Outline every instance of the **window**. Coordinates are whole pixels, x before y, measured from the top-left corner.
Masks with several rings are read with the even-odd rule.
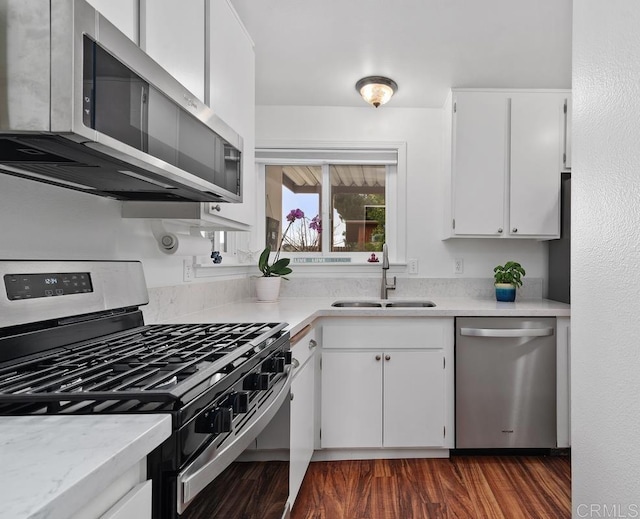
[[[330,173],[331,199],[330,205],[332,218],[331,252],[360,252],[381,251],[383,243],[385,243],[386,225],[385,186],[386,182],[386,166],[372,165],[332,165],[329,169]]]
[[[289,224],[287,217],[291,210],[301,209],[305,217],[291,224],[281,248],[293,257],[348,257],[357,262],[365,261],[373,253],[380,252],[384,243],[389,243],[392,259],[404,261],[404,249],[403,232],[399,232],[399,223],[403,229],[405,215],[398,215],[398,208],[404,208],[405,191],[399,189],[399,163],[397,149],[348,149],[256,149],[256,159],[264,176],[265,190],[265,242],[273,249],[277,248]]]
[[[304,217],[291,222],[291,227],[286,235],[286,239],[282,246],[283,251],[292,252],[322,252],[322,229],[327,227],[322,225],[321,219],[322,173],[322,167],[297,165],[285,166],[271,165],[266,167],[266,198],[265,202],[266,210],[266,244],[271,246],[272,251],[277,248],[288,225],[287,216],[291,210],[298,209],[303,211]]]

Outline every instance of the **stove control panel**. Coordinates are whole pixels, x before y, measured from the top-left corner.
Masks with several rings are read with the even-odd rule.
[[[80,273],[68,273],[8,274],[4,275],[4,283],[8,299],[12,301],[19,300],[41,298],[93,292],[93,288],[90,273],[86,272]]]

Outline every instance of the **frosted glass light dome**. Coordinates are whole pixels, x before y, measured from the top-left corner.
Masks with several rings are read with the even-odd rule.
[[[356,84],[356,90],[358,91],[365,101],[377,108],[382,105],[388,102],[397,90],[398,88],[396,82],[388,78],[380,76],[370,76],[359,80]]]

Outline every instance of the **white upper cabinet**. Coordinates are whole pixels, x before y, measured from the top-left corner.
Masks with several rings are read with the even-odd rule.
[[[559,236],[559,192],[560,172],[565,168],[563,156],[565,152],[565,121],[564,105],[570,93],[563,91],[511,91],[459,90],[452,94],[451,177],[451,206],[445,222],[445,237],[478,237],[551,239]]]
[[[504,230],[504,194],[508,168],[507,156],[508,144],[508,101],[502,94],[468,92],[454,97],[454,132],[452,164],[454,172],[453,199],[454,231],[455,235],[491,235],[500,236]]]
[[[242,224],[253,225],[256,217],[255,210],[257,200],[255,156],[255,55],[253,42],[228,0],[210,0],[209,15],[209,71],[208,75],[209,95],[209,104],[216,114],[243,137],[242,173],[242,184],[243,202],[236,204],[218,204],[222,207],[216,214],[222,222],[231,220]]]
[[[192,93],[202,101],[205,102],[205,0],[183,0],[179,2],[172,0],[140,0],[140,47],[187,88]]]
[[[138,25],[139,27],[138,0],[88,0],[89,3],[122,32],[138,45],[139,42]]]
[[[564,104],[567,94],[527,93],[511,94],[510,191],[508,216],[509,220],[508,235],[531,237],[547,237],[551,238],[559,236],[559,215],[560,175],[562,161],[564,128]]]
[[[563,156],[564,162],[564,170],[569,171],[571,170],[571,142],[572,120],[572,99],[571,95],[568,95],[564,110],[565,116],[564,146],[564,152]]]
[[[209,31],[209,44],[210,60],[209,81],[210,105],[221,118],[243,136],[249,128],[253,128],[255,116],[255,56],[253,43],[233,8],[228,0],[210,0]]]
[[[255,210],[257,199],[255,156],[255,55],[252,41],[228,0],[140,0],[140,47],[197,97],[210,106],[218,117],[242,137],[242,203],[173,203],[142,204],[124,203],[123,216],[139,218],[156,218],[185,221],[191,225],[209,229],[250,231],[255,222]],[[113,0],[102,0],[106,5]]]

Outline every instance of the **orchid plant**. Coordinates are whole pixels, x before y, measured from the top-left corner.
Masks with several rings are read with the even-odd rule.
[[[270,246],[266,247],[261,254],[258,263],[258,267],[261,272],[263,277],[282,277],[287,280],[286,275],[291,273],[293,269],[289,268],[290,258],[279,258],[285,242],[291,250],[312,250],[317,247],[320,234],[322,232],[321,223],[319,215],[316,216],[307,223],[307,218],[301,209],[292,209],[286,217],[288,224],[282,236],[272,263],[268,263],[271,252]],[[299,244],[287,240],[287,236],[293,225],[298,219],[303,223],[302,228],[298,233],[296,240]],[[307,243],[308,239],[307,224],[309,229],[315,231],[316,234],[315,243]]]

